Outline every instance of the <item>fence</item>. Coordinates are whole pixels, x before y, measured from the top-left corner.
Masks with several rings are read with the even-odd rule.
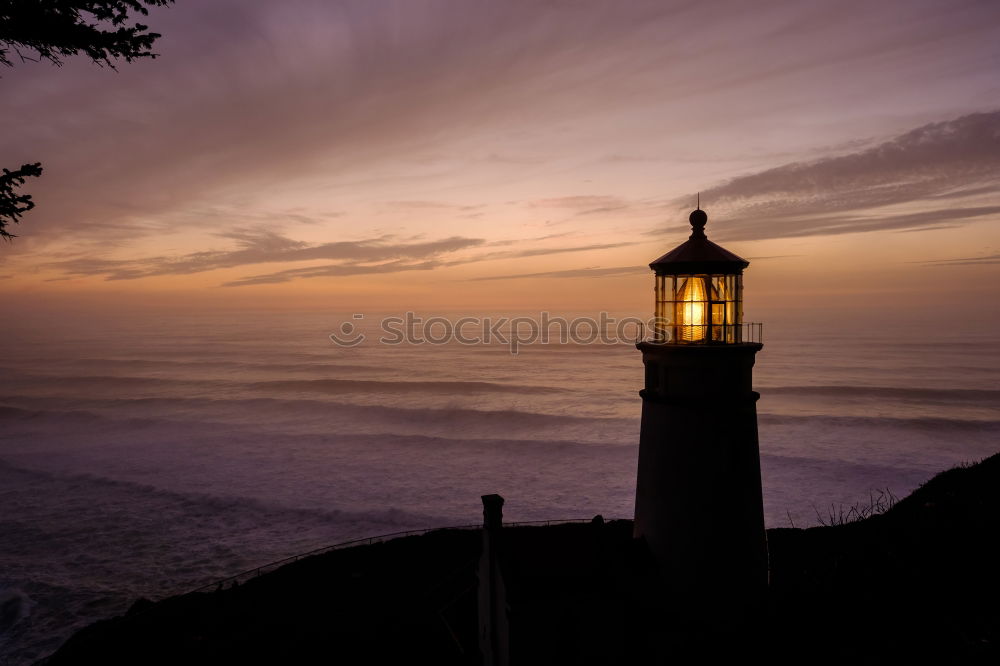
[[[284,558],[212,582],[182,594],[201,593],[236,583],[240,583],[305,558],[337,550],[356,546],[367,545],[404,537],[420,535],[435,531],[460,529],[469,530],[482,528],[482,523],[454,526],[426,528],[403,531],[356,539],[338,543]],[[591,522],[590,518],[553,520],[527,521],[503,523],[504,527],[535,526],[546,526],[558,524],[584,523]]]
[[[647,342],[683,345],[694,344],[725,344],[762,343],[762,323],[749,322],[737,324],[715,324],[708,322],[696,324],[677,324],[661,321],[647,328],[643,325],[639,326],[636,342]]]

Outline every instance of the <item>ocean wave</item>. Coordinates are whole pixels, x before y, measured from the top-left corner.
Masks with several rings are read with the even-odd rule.
[[[186,423],[194,428],[201,424],[238,422],[242,425],[256,427],[262,424],[279,431],[291,425],[328,423],[331,433],[356,433],[359,429],[369,434],[409,434],[426,432],[435,436],[453,430],[457,436],[488,440],[497,433],[513,433],[536,440],[589,440],[579,433],[592,432],[603,440],[618,433],[624,438],[638,433],[639,414],[629,418],[545,413],[520,409],[478,409],[451,406],[424,408],[384,405],[367,405],[309,399],[260,398],[194,398],[154,397],[77,399],[68,405],[46,398],[0,396],[0,420],[17,420],[34,425],[103,421],[112,427],[115,423],[145,426],[157,423]],[[763,412],[758,415],[761,426],[788,426],[821,428],[980,432],[1000,432],[1000,420],[934,417],[797,415]]]
[[[84,410],[40,408],[30,408],[16,407],[0,403],[0,421],[17,419],[28,421],[38,421],[42,419],[72,419],[88,421],[109,421],[108,417]]]
[[[163,488],[90,474],[44,471],[0,461],[6,500],[21,508],[3,513],[0,529],[4,536],[0,562],[0,663],[35,663],[84,624],[123,612],[137,596],[159,597],[180,593],[256,565],[353,538],[453,523],[455,519],[393,506],[330,508],[327,502],[312,508],[299,508],[242,497],[220,497]]]
[[[992,405],[1000,408],[1000,390],[990,389],[953,389],[839,385],[821,385],[817,386],[786,386],[764,387],[759,389],[762,394],[775,395],[808,396],[865,399],[874,398],[935,403],[955,403],[985,405]]]
[[[124,375],[56,375],[16,374],[12,377],[18,385],[39,388],[51,387],[56,390],[119,390],[123,391],[177,389],[197,387],[208,389],[314,393],[338,395],[356,393],[384,393],[388,394],[417,393],[451,396],[492,393],[521,394],[531,395],[565,393],[567,389],[549,386],[516,384],[479,381],[412,381],[341,379],[335,378],[266,380],[243,382],[229,379],[199,378],[149,377]]]
[[[203,371],[207,368],[226,369],[237,371],[272,371],[286,374],[290,372],[365,372],[382,371],[386,368],[375,365],[331,363],[326,360],[308,363],[290,363],[282,359],[269,362],[238,360],[186,359],[188,360],[139,358],[65,358],[63,359],[33,359],[35,363],[42,364],[62,370],[66,368],[102,368],[132,370],[167,370],[191,368]],[[0,371],[17,372],[19,368],[28,366],[30,361],[20,361],[17,366],[0,366]],[[54,372],[39,376],[61,376]]]
[[[1000,433],[1000,420],[974,419],[954,419],[935,417],[919,417],[913,418],[880,416],[876,417],[820,415],[785,415],[766,413],[760,413],[759,420],[762,425],[806,425],[826,427],[853,428],[908,429],[927,431],[972,431]]]
[[[430,393],[452,395],[464,395],[472,393],[524,393],[529,394],[566,392],[563,388],[506,384],[475,381],[395,381],[332,379],[314,379],[312,380],[284,380],[253,382],[245,385],[250,388],[260,390],[299,391],[338,394],[360,392],[399,393]]]
[[[83,472],[42,470],[15,464],[0,458],[0,470],[6,473],[45,482],[57,482],[74,484],[79,491],[80,483],[101,488],[93,491],[103,496],[110,492],[139,494],[164,500],[178,507],[197,506],[217,512],[230,512],[237,509],[267,518],[269,522],[277,515],[284,516],[293,521],[308,518],[326,523],[369,524],[396,526],[413,524],[431,526],[448,520],[441,517],[393,507],[364,511],[330,508],[285,506],[279,503],[263,501],[255,498],[179,491],[131,481]]]
[[[73,408],[60,407],[59,401],[46,398],[24,398],[17,396],[0,396],[0,416],[37,419],[48,414],[59,417],[116,419],[116,413],[124,420],[133,420],[139,415],[159,414],[170,420],[171,411],[195,414],[203,418],[224,417],[237,414],[266,419],[279,418],[284,421],[306,417],[329,418],[340,417],[343,423],[355,422],[366,425],[399,423],[428,424],[477,425],[507,429],[513,428],[554,427],[579,424],[620,423],[638,422],[638,413],[635,419],[621,419],[544,413],[513,409],[485,410],[457,407],[423,408],[357,404],[306,399],[258,398],[203,398],[147,397],[103,399],[97,398],[72,400]]]
[[[232,383],[214,379],[196,379],[134,376],[124,375],[44,375],[23,373],[11,375],[18,384],[43,387],[50,386],[63,389],[67,388],[72,389],[100,388],[132,390],[142,387],[161,388],[192,386],[210,386]]]
[[[0,635],[6,633],[18,623],[30,615],[34,602],[28,594],[18,587],[0,588]]]

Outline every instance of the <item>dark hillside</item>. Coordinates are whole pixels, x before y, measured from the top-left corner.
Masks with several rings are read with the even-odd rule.
[[[757,626],[737,634],[721,627],[725,609],[701,618],[677,612],[656,582],[656,574],[642,544],[632,540],[629,520],[504,529],[505,574],[508,582],[512,664],[589,664],[686,662],[725,657],[765,657],[771,663],[850,664],[936,663],[943,664],[1000,664],[1000,454],[978,464],[941,473],[884,514],[853,523],[805,529],[772,529],[768,533],[771,562],[771,596]],[[397,663],[478,664],[476,572],[480,533],[472,530],[443,530],[329,553],[296,562],[232,588],[137,605],[128,616],[98,623],[78,633],[50,658],[49,664],[304,663]]]
[[[781,529],[769,530],[773,616],[784,636],[774,641],[775,648],[790,654],[807,649],[820,663],[881,663],[894,658],[916,662],[930,659],[938,663],[1000,663],[1000,453],[978,464],[942,472],[884,514],[849,524],[803,530]],[[825,645],[824,652],[814,652],[817,645]]]

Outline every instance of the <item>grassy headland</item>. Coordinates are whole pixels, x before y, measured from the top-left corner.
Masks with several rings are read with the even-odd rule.
[[[689,609],[673,607],[642,544],[632,540],[629,520],[504,529],[513,664],[629,664],[750,659],[776,663],[843,664],[937,663],[942,664],[1000,664],[1000,453],[977,464],[944,471],[885,512],[862,520],[806,529],[784,528],[768,530],[771,571],[770,595],[755,618],[735,626],[724,608],[709,609],[693,619]],[[481,535],[471,530],[441,530],[422,535],[329,552],[295,562],[237,586],[136,604],[126,616],[96,623],[75,634],[46,664],[340,663],[478,664],[475,573]]]

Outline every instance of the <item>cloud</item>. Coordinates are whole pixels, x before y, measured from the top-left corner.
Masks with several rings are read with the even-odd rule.
[[[443,258],[420,262],[410,261],[392,261],[376,264],[364,264],[360,262],[351,262],[333,265],[284,270],[278,272],[256,275],[228,282],[223,285],[231,287],[288,282],[294,279],[341,276],[380,273],[393,273],[417,270],[429,270],[501,259],[532,257],[575,252],[582,252],[630,245],[633,243],[616,243],[614,244],[598,244],[553,248],[536,248],[468,255],[464,257],[447,259]],[[450,251],[480,246],[484,243],[480,241],[464,247],[457,247]]]
[[[648,266],[629,266],[625,267],[601,268],[596,267],[532,273],[502,275],[473,278],[469,281],[480,281],[534,278],[569,278],[592,277],[606,277],[630,275],[645,274],[649,272]]]
[[[485,281],[530,278],[570,278],[607,277],[645,275],[649,273],[649,267],[646,265],[636,266],[612,267],[607,268],[593,267],[555,271],[549,271],[530,273],[512,274],[471,278],[470,281]],[[802,255],[775,255],[771,256],[754,257],[749,260],[755,261],[794,257]]]
[[[546,208],[567,210],[572,217],[610,213],[620,213],[634,207],[635,203],[618,196],[604,195],[577,195],[560,197],[539,199],[527,202],[527,208]],[[564,219],[557,223],[568,221]]]
[[[621,227],[603,226],[580,246],[549,249],[525,242],[504,255],[489,243],[434,248],[380,234],[402,228],[410,211],[430,239],[457,234],[496,239],[504,225],[536,214],[538,225],[572,224],[593,233],[599,214],[628,220],[625,239],[647,214],[663,212],[663,187],[672,193],[701,178],[720,178],[750,164],[777,164],[774,154],[815,155],[816,146],[833,145],[841,157],[766,170],[718,185],[711,215],[734,223],[709,229],[719,239],[848,233],[887,224],[884,208],[918,204],[961,215],[960,223],[987,218],[997,191],[995,113],[928,126],[869,152],[843,141],[897,127],[901,117],[927,118],[990,90],[996,74],[988,66],[996,10],[989,2],[910,9],[907,2],[829,4],[766,0],[749,12],[744,3],[562,1],[370,0],[217,0],[180,4],[150,16],[162,58],[123,66],[117,74],[73,58],[61,69],[26,66],[4,72],[2,114],[14,129],[0,137],[0,152],[10,164],[42,160],[46,174],[29,188],[38,203],[6,257],[17,257],[23,267],[47,265],[66,274],[124,280],[282,262],[326,261],[327,268],[281,265],[247,278],[264,282],[367,271],[435,270],[480,253],[480,261],[621,247]],[[133,250],[129,246],[192,242],[177,231],[218,231],[231,247],[203,250]],[[891,222],[901,229],[933,229],[935,220],[894,209]],[[309,236],[368,238],[359,242],[303,243],[284,227],[310,224]],[[447,202],[512,201],[512,215]],[[687,213],[688,196],[669,204]],[[272,235],[245,229],[266,223]],[[54,255],[68,245],[74,255]]]
[[[214,235],[229,242],[234,248],[198,251],[174,256],[162,255],[125,259],[93,257],[89,254],[67,253],[64,258],[42,264],[42,267],[60,273],[51,280],[64,280],[68,278],[102,276],[108,281],[128,280],[171,275],[185,275],[271,263],[313,262],[323,260],[336,262],[318,266],[307,266],[253,275],[229,281],[223,284],[228,287],[281,283],[299,279],[421,271],[501,259],[513,259],[608,249],[634,244],[626,242],[547,247],[516,248],[516,246],[556,240],[568,234],[550,234],[533,238],[492,241],[476,238],[454,236],[433,240],[423,240],[417,237],[403,239],[385,234],[361,240],[310,243],[297,240],[261,226],[250,226],[220,231]],[[478,251],[488,248],[512,249]]]
[[[712,218],[725,220],[725,224],[709,228],[720,240],[743,240],[841,234],[894,229],[923,229],[993,217],[1000,215],[1000,111],[966,115],[957,119],[925,125],[866,150],[804,163],[794,163],[736,178],[700,193]],[[672,201],[671,206],[681,212],[689,205],[690,196]],[[928,202],[948,200],[949,206],[928,208]],[[906,207],[919,207],[920,212],[905,212]],[[659,229],[653,235],[667,232]]]
[[[443,262],[436,261],[414,262],[394,261],[380,264],[370,265],[351,263],[285,270],[273,273],[257,275],[226,282],[221,286],[232,287],[282,283],[297,279],[321,277],[336,277],[371,274],[395,273],[409,271],[431,270],[443,266]]]
[[[604,243],[565,247],[549,248],[543,247],[482,254],[474,260],[481,261],[499,259],[533,257],[567,253],[609,249],[628,246],[637,244],[632,242],[620,242],[616,243]]]
[[[436,201],[414,200],[405,200],[403,201],[388,201],[387,205],[394,208],[421,210],[446,210],[467,211],[479,209],[485,207],[482,205],[460,205]]]
[[[288,276],[274,281],[286,281],[296,276],[309,277],[320,275],[348,275],[369,272],[379,272],[422,269],[434,266],[425,260],[485,244],[482,239],[455,237],[423,242],[399,242],[388,236],[356,241],[343,241],[313,244],[293,240],[273,232],[238,228],[218,235],[236,241],[237,249],[194,252],[176,257],[158,256],[126,260],[95,259],[84,257],[49,263],[46,267],[58,270],[69,276],[85,276],[104,275],[109,280],[126,280],[165,275],[189,274],[254,264],[321,260],[338,260],[338,265],[317,268],[296,269],[274,274]]]
[[[548,248],[541,247],[488,252],[461,256],[463,251],[492,246],[503,246],[555,238],[563,235],[548,236],[536,239],[487,242],[482,239],[455,236],[431,241],[401,240],[385,235],[368,239],[312,244],[291,239],[275,232],[253,228],[239,228],[216,234],[235,243],[235,249],[202,251],[176,256],[156,256],[131,259],[106,259],[80,256],[47,263],[44,267],[62,273],[51,280],[63,280],[75,277],[104,276],[108,281],[129,280],[168,275],[181,275],[270,263],[289,263],[333,259],[336,263],[287,269],[230,280],[221,286],[231,287],[282,283],[300,279],[422,271],[492,260],[531,257],[606,249],[628,245],[632,243],[610,243]]]
[[[895,233],[916,233],[939,230],[950,229],[956,228],[960,225],[939,225],[935,226],[931,226],[914,228],[897,229]]]
[[[1000,254],[995,254],[986,256],[972,257],[968,257],[938,260],[934,260],[915,262],[910,262],[937,266],[955,266],[978,265],[987,265],[1000,264]]]
[[[610,209],[623,207],[627,205],[626,201],[620,197],[607,195],[577,195],[552,198],[537,199],[527,203],[528,207],[539,208],[563,208],[577,210],[586,210],[598,208],[605,208]]]
[[[80,239],[127,241],[205,222],[187,212],[221,201],[258,200],[287,183],[315,182],[352,197],[354,185],[398,178],[411,179],[434,169],[420,163],[428,154],[447,153],[451,140],[461,140],[480,128],[506,124],[512,112],[540,115],[569,103],[552,84],[551,73],[586,73],[590,63],[579,59],[579,43],[591,43],[592,59],[604,54],[624,59],[615,47],[653,16],[666,22],[671,12],[645,0],[623,13],[598,1],[581,8],[521,1],[497,3],[431,0],[427,3],[297,0],[277,4],[263,0],[217,0],[211,3],[185,3],[151,14],[148,22],[163,36],[156,45],[161,58],[122,66],[117,73],[92,67],[84,58],[68,59],[64,68],[19,67],[4,73],[4,84],[17,94],[4,95],[2,114],[18,127],[0,138],[0,151],[11,164],[42,160],[46,175],[31,187],[38,205],[27,220],[17,251],[35,251],[31,246]],[[541,163],[534,156],[513,158],[505,145],[491,140],[476,150],[498,164]],[[299,210],[280,218],[310,224],[318,216]],[[400,207],[432,209],[438,202],[402,201]],[[591,86],[577,85],[575,94],[590,96]],[[459,169],[472,159],[463,153]]]

